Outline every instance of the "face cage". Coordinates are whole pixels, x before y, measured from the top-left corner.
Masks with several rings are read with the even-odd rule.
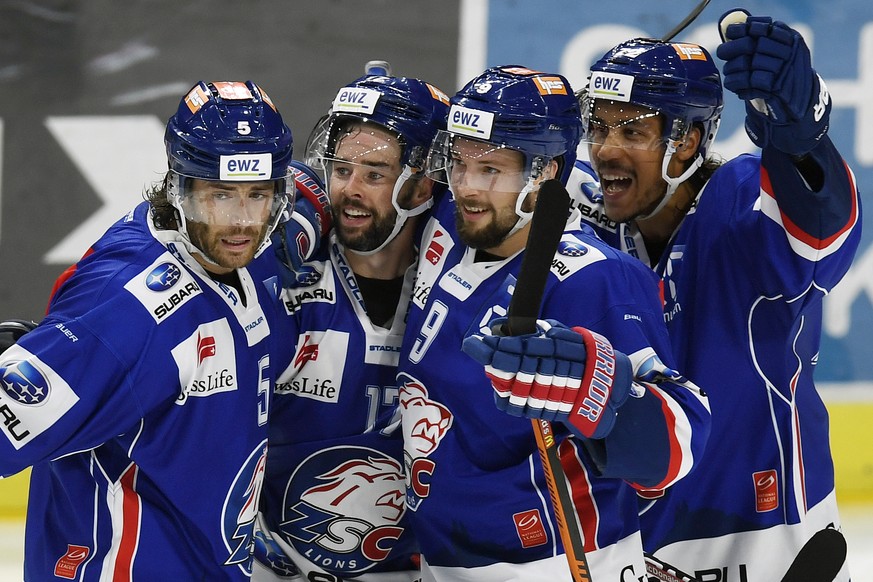
[[[270,181],[274,183],[274,194],[270,212],[266,222],[267,228],[257,252],[261,252],[269,242],[270,236],[280,224],[287,221],[291,215],[296,197],[296,184],[293,171],[289,171],[284,178]],[[184,175],[170,169],[168,173],[167,188],[167,198],[179,214],[179,220],[178,229],[191,248],[195,250],[208,261],[205,253],[191,242],[187,228],[187,223],[190,218],[186,216],[184,208],[185,202],[191,197],[190,180],[197,179],[202,179]],[[207,181],[220,181],[218,180],[203,180]]]

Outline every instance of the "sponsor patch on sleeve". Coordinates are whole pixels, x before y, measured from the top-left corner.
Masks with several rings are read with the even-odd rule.
[[[16,450],[21,448],[56,423],[79,400],[78,396],[63,378],[35,355],[16,344],[3,353],[0,363],[0,430]]]

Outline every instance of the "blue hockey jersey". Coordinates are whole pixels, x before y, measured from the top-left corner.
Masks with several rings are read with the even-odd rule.
[[[588,163],[578,162],[569,186],[583,217],[609,244],[649,263],[662,278],[665,301],[665,316],[679,369],[708,392],[712,410],[712,432],[698,469],[654,501],[644,501],[642,518],[644,545],[659,558],[701,578],[735,581],[780,579],[803,544],[817,530],[839,521],[834,492],[834,470],[829,448],[827,411],[813,383],[822,324],[822,299],[850,268],[860,237],[860,200],[851,172],[827,137],[811,154],[823,170],[824,183],[818,192],[811,192],[786,155],[766,148],[762,156],[742,155],[719,168],[705,186],[656,265],[651,262],[635,225],[610,222],[603,213],[602,199]],[[848,580],[845,568],[839,579]]]
[[[420,261],[398,373],[408,486],[407,501],[424,560],[432,572],[446,571],[447,580],[462,575],[479,580],[552,580],[569,575],[529,420],[506,415],[495,406],[492,388],[481,365],[459,350],[464,336],[472,331],[486,333],[489,320],[505,314],[523,253],[495,262],[474,262],[474,254],[456,236],[453,202],[448,198],[440,201],[424,230]],[[573,492],[593,579],[635,579],[644,576],[635,491],[624,479],[642,489],[665,487],[687,474],[707,438],[709,417],[706,401],[696,387],[665,383],[645,386],[622,408],[612,434],[604,441],[563,440],[560,452]],[[605,245],[577,223],[565,230],[546,285],[541,316],[584,326],[608,337],[616,348],[630,355],[637,369],[661,355],[667,365],[671,363],[655,276],[641,264]],[[542,567],[519,574],[523,564],[536,562]]]
[[[413,580],[419,575],[411,556],[417,552],[409,527],[406,508],[401,433],[399,426],[396,370],[405,322],[405,308],[411,292],[415,266],[409,267],[395,317],[387,328],[374,325],[368,317],[359,286],[335,235],[331,235],[328,257],[304,266],[322,274],[313,285],[283,290],[281,296],[284,315],[275,335],[291,361],[282,361],[270,421],[269,440],[270,444],[262,504],[262,523],[276,550],[258,559],[270,565],[273,580],[294,571],[328,580],[326,572],[345,579],[366,574],[382,573],[378,580]]]
[[[252,534],[266,461],[268,413],[274,374],[270,359],[270,329],[276,317],[274,295],[244,269],[238,269],[244,297],[231,288],[215,283],[187,251],[177,232],[155,230],[145,202],[106,231],[55,295],[45,320],[0,357],[0,404],[5,420],[0,431],[0,475],[9,476],[33,464],[26,529],[24,578],[29,581],[66,580],[249,580]]]

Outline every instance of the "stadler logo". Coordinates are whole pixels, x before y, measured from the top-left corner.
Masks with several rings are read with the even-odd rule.
[[[181,275],[181,269],[175,264],[167,262],[157,266],[146,276],[146,286],[153,291],[163,291],[171,288],[177,283]]]
[[[45,401],[49,393],[49,385],[42,373],[25,360],[0,369],[0,384],[7,395],[14,399],[16,403],[27,405],[38,405]]]
[[[559,254],[570,257],[581,257],[588,253],[588,248],[584,245],[580,243],[566,241],[562,241],[559,246],[558,250]]]

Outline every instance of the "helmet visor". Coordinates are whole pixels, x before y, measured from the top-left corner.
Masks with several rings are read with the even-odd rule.
[[[360,175],[371,181],[381,181],[387,179],[394,183],[402,171],[402,159],[405,143],[395,132],[379,124],[346,115],[336,115],[323,118],[313,131],[307,145],[305,156],[306,163],[322,172],[329,191],[331,182],[336,178],[341,178],[353,169],[365,169],[364,173]],[[368,169],[372,173],[367,176]]]
[[[606,146],[631,149],[654,151],[663,148],[667,142],[663,129],[663,115],[657,111],[629,103],[604,99],[591,100],[586,96],[581,99],[582,105],[583,136],[582,141],[590,146]]]
[[[309,135],[304,151],[303,158],[303,162],[310,167],[320,171],[324,173],[323,163],[322,160],[326,156],[328,143],[329,131],[332,119],[330,115],[326,114],[320,118]]]
[[[187,221],[222,227],[232,226],[247,227],[256,227],[269,226],[268,233],[279,223],[288,219],[295,195],[295,184],[293,174],[288,173],[285,178],[278,180],[254,181],[219,181],[180,177],[173,181],[177,186],[170,191],[170,198],[174,205],[181,210]]]
[[[372,191],[383,189],[390,194],[403,171],[402,156],[404,145],[402,140],[392,131],[378,124],[352,119],[348,119],[323,130],[324,138],[319,139],[308,152],[307,159],[324,173],[326,187],[329,194],[341,187],[361,188]]]
[[[433,179],[447,184],[454,193],[465,189],[504,193],[519,194],[532,174],[538,175],[542,164],[537,157],[533,166],[539,169],[533,170],[525,164],[525,156],[522,152],[509,148],[504,145],[460,136],[441,130],[432,145],[427,165],[427,175]]]

